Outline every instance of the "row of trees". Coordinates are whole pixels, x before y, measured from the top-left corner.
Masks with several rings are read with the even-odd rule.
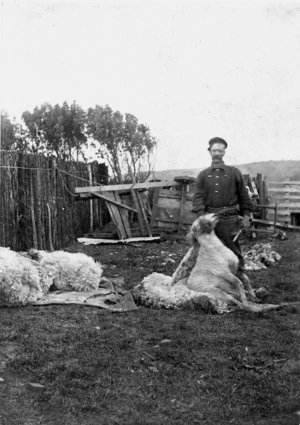
[[[35,108],[33,112],[26,111],[22,115],[22,124],[12,122],[7,113],[2,113],[1,126],[1,141],[2,149],[9,150],[18,150],[25,153],[38,153],[46,155],[52,155],[69,161],[88,160],[93,156],[106,161],[110,168],[113,179],[117,184],[129,180],[143,181],[150,174],[153,164],[153,154],[157,143],[148,126],[140,123],[134,115],[127,113],[123,115],[118,111],[113,111],[108,105],[104,107],[98,105],[85,111],[75,101],[70,105],[65,101],[62,106],[58,105],[53,106],[47,103]]]

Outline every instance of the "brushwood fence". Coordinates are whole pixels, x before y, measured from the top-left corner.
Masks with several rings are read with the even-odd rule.
[[[24,154],[13,151],[0,151],[0,246],[5,246],[17,251],[30,249],[31,247],[48,250],[65,248],[79,236],[90,230],[91,222],[94,227],[102,225],[106,212],[102,210],[100,201],[80,202],[75,202],[75,187],[102,184],[107,184],[108,178],[108,170],[106,165],[95,162],[89,164],[78,162],[67,162],[56,158],[37,155]]]

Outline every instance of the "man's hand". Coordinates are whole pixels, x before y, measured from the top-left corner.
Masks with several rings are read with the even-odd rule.
[[[242,221],[242,226],[245,231],[249,231],[250,230],[251,222],[250,217],[248,215],[244,215]]]

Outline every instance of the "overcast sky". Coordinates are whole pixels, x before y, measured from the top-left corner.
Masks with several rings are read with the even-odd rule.
[[[143,1],[135,2],[111,0],[81,1],[58,1],[2,0],[0,4],[0,26],[1,48],[0,74],[1,80],[0,107],[19,120],[21,113],[49,101],[52,105],[75,101],[84,108],[108,104],[115,110],[134,114],[140,122],[147,123],[158,142],[155,163],[156,170],[182,168],[200,168],[210,163],[207,147],[209,138],[216,136],[225,138],[229,145],[225,159],[229,165],[256,161],[290,159],[300,159],[300,1],[278,0],[239,1],[153,2]]]

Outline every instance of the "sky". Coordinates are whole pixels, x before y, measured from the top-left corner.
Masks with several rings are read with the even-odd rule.
[[[134,114],[140,122],[148,125],[158,142],[154,160],[155,170],[193,168],[202,168],[209,165],[208,140],[216,135],[223,138],[229,143],[225,158],[229,165],[272,160],[300,159],[300,0],[291,2],[287,0],[229,1],[199,0],[195,2],[171,1],[63,0],[0,0],[0,108],[19,121],[23,112],[47,102],[53,105],[76,101],[83,108],[108,105],[115,111]]]

